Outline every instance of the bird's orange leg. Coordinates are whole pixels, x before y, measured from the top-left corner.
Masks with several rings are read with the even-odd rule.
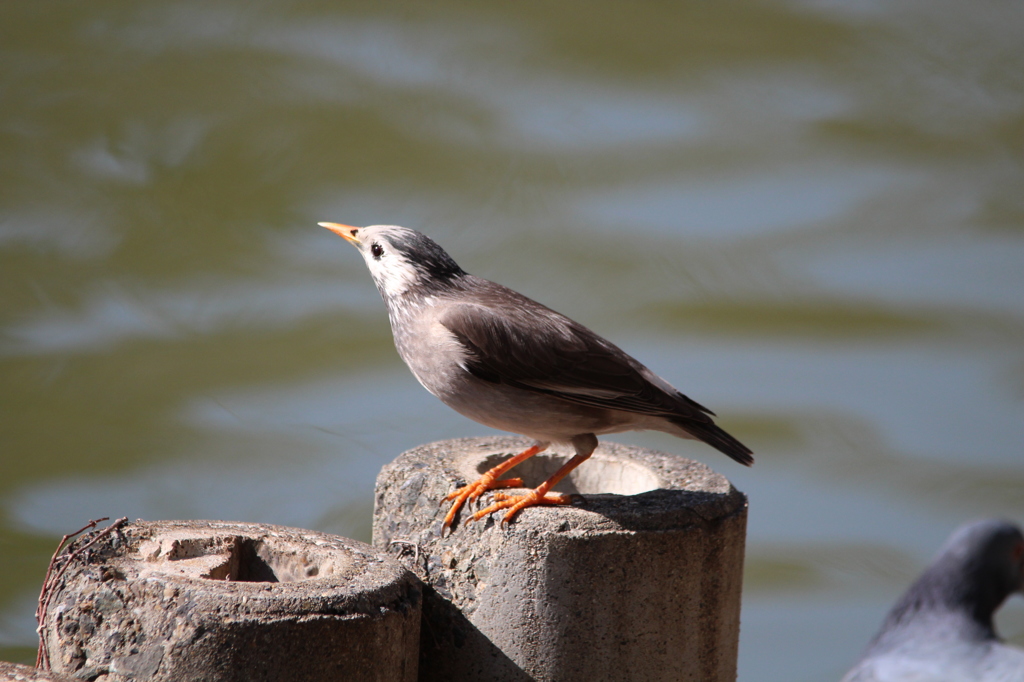
[[[589,457],[593,449],[585,454],[576,454],[553,475],[535,489],[523,495],[513,495],[502,493],[496,493],[493,497],[497,501],[486,508],[475,513],[469,520],[478,520],[486,515],[502,509],[508,509],[500,524],[512,521],[521,510],[531,506],[548,505],[562,505],[569,504],[572,496],[559,493],[549,493],[548,491],[574,469]]]
[[[442,533],[450,526],[459,510],[467,500],[471,501],[475,500],[488,490],[512,487],[522,487],[523,483],[521,478],[502,479],[498,478],[517,465],[546,449],[548,443],[537,443],[515,456],[490,469],[474,482],[462,487],[446,496],[443,501],[454,501],[445,517],[442,527]]]

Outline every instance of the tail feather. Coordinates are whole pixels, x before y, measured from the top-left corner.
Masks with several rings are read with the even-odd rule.
[[[710,421],[704,422],[698,422],[686,419],[669,419],[675,424],[696,438],[715,448],[741,464],[750,466],[755,462],[751,450],[731,435]]]

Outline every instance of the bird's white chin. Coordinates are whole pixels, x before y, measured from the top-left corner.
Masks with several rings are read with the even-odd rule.
[[[385,299],[399,299],[412,289],[417,281],[417,276],[413,267],[388,267],[371,259],[367,259],[367,264],[375,284]]]

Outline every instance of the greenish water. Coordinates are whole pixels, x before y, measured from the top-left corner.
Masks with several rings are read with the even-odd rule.
[[[861,4],[818,2],[649,3],[247,3],[222,0],[190,3],[3,3],[0,12],[0,658],[32,659],[34,599],[58,537],[94,517],[211,518],[281,523],[368,539],[373,476],[396,453],[429,440],[488,433],[445,408],[420,388],[395,355],[382,305],[357,254],[315,222],[398,223],[430,233],[469,271],[510,285],[604,333],[721,417],[722,424],[755,449],[758,464],[748,472],[702,445],[644,433],[616,438],[704,460],[751,496],[740,680],[835,680],[855,659],[893,600],[957,524],[994,514],[1024,522],[1024,33],[1024,8],[1013,2]],[[1002,634],[1024,646],[1024,600],[1016,598],[999,615]]]

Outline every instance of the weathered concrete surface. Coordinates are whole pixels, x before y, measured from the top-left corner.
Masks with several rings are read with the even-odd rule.
[[[377,481],[373,537],[375,546],[396,555],[426,583],[420,666],[420,680],[547,680],[556,681],[691,680],[703,682],[735,680],[747,505],[745,496],[722,477],[698,462],[649,450],[605,443],[556,490],[584,494],[574,506],[528,508],[503,528],[498,523],[503,512],[467,526],[460,524],[448,538],[439,537],[440,526],[448,505],[440,503],[444,496],[508,455],[525,449],[530,442],[519,438],[472,438],[434,443],[406,452],[382,470]],[[508,474],[523,476],[527,485],[535,486],[572,455],[569,449],[536,456]]]
[[[232,681],[416,680],[422,587],[412,574],[367,544],[311,531],[264,525],[202,521],[130,522],[95,545],[86,558],[75,562],[58,586],[44,622],[44,637],[53,670],[75,673],[80,678],[110,682],[125,680]]]
[[[38,668],[8,662],[0,661],[0,682],[83,682],[79,679],[68,674],[64,674],[39,670]]]

